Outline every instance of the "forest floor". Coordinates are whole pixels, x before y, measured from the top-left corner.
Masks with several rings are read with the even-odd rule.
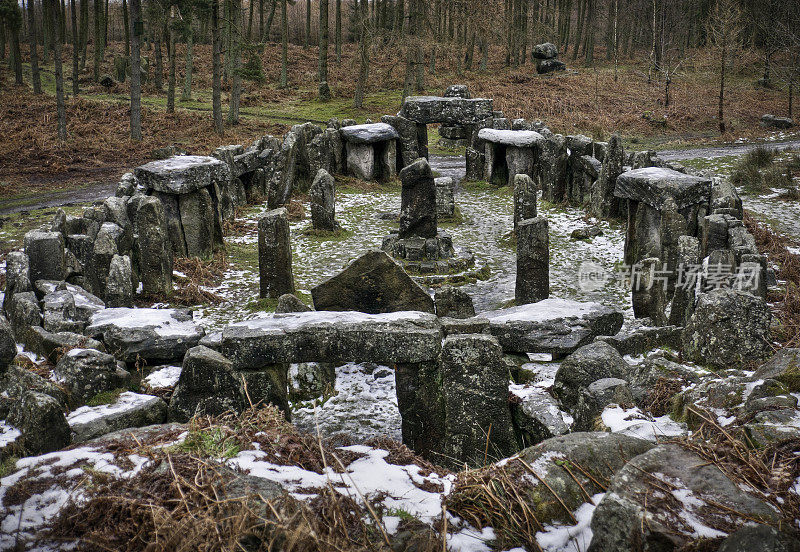
[[[44,95],[31,94],[28,52],[23,53],[26,86],[13,86],[13,76],[5,63],[0,68],[0,134],[3,145],[0,155],[0,199],[6,208],[24,206],[28,198],[51,192],[112,186],[126,170],[152,159],[152,151],[172,144],[187,153],[206,154],[219,145],[234,143],[248,144],[266,133],[283,134],[291,124],[308,121],[323,123],[332,117],[379,120],[380,116],[400,110],[405,68],[397,46],[385,45],[374,48],[364,108],[352,108],[357,69],[355,45],[346,45],[339,63],[331,51],[329,78],[334,98],[329,103],[318,102],[316,90],[317,49],[290,46],[289,88],[279,89],[280,53],[278,44],[266,44],[259,57],[265,74],[262,82],[244,80],[240,124],[226,126],[223,136],[213,133],[211,115],[211,60],[208,46],[196,46],[191,101],[180,101],[185,51],[179,44],[176,112],[166,114],[166,78],[161,92],[155,88],[152,77],[153,53],[145,49],[142,55],[149,59],[151,77],[143,88],[143,140],[139,143],[129,140],[129,91],[127,81],[106,88],[91,81],[91,60],[80,74],[80,97],[67,97],[67,142],[56,139],[55,92],[52,59],[42,67]],[[427,60],[423,94],[440,94],[451,83],[467,83],[473,96],[491,97],[508,118],[542,119],[554,132],[587,134],[603,140],[619,131],[628,146],[638,149],[676,149],[693,146],[796,138],[798,134],[768,132],[758,122],[764,112],[784,116],[788,105],[785,91],[757,86],[762,71],[755,56],[741,55],[728,84],[725,107],[728,132],[720,136],[717,119],[718,84],[713,57],[705,51],[690,53],[682,71],[672,77],[669,106],[665,106],[663,81],[648,78],[646,61],[622,60],[617,67],[603,58],[591,68],[565,57],[570,71],[538,77],[531,62],[516,68],[505,68],[501,48],[493,49],[487,72],[458,70],[455,51],[439,47],[434,75]],[[114,57],[122,53],[123,44],[114,43],[107,49],[101,74],[113,74]],[[65,88],[71,93],[71,52],[69,46],[64,51]],[[229,83],[223,89],[223,109],[227,111]]]

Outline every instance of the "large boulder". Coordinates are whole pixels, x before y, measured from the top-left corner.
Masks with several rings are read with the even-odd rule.
[[[582,391],[598,380],[606,378],[617,378],[624,379],[628,376],[630,369],[628,365],[616,349],[604,342],[597,341],[580,348],[564,360],[556,373],[553,392],[565,407],[572,409],[576,407]]]
[[[800,552],[800,540],[795,536],[767,525],[760,524],[758,525],[747,525],[727,537],[719,547],[718,552]]]
[[[24,239],[25,253],[29,259],[29,277],[31,282],[41,279],[64,280],[66,268],[65,259],[65,242],[63,234],[56,232],[48,232],[37,230],[32,230],[26,234]]]
[[[136,168],[134,174],[139,183],[147,189],[169,194],[186,194],[209,186],[215,182],[222,182],[230,179],[230,168],[224,161],[206,156],[175,156],[164,160],[154,161]]]
[[[292,255],[288,214],[287,210],[283,207],[269,211],[258,220],[258,254],[259,262],[260,294],[262,298],[279,298],[282,294],[294,293],[295,289],[292,267]]]
[[[683,340],[684,353],[688,360],[720,367],[731,367],[740,364],[763,360],[770,353],[770,331],[771,313],[769,307],[763,299],[744,292],[727,289],[719,289],[700,296],[695,309],[684,331]]]
[[[450,286],[444,286],[435,292],[435,307],[437,316],[460,319],[465,319],[475,317],[475,310],[472,298],[462,289]]]
[[[421,311],[431,313],[435,312],[433,300],[402,268],[383,251],[371,251],[354,260],[340,273],[312,289],[315,310],[344,311],[356,311],[374,314],[401,311]]]
[[[10,413],[8,420],[10,424],[20,430],[22,434],[22,446],[29,455],[38,455],[61,449],[70,443],[70,429],[65,417],[62,405],[54,398],[46,394],[34,391],[26,391],[15,404]]]
[[[138,234],[138,253],[139,271],[142,283],[142,292],[146,295],[161,297],[170,296],[172,289],[172,247],[169,239],[163,203],[150,195],[141,199],[136,215],[136,227]]]
[[[93,349],[77,349],[71,350],[64,354],[56,365],[54,372],[59,381],[69,390],[73,404],[83,404],[100,393],[126,387],[131,383],[131,374],[118,366],[113,356]]]
[[[547,59],[551,59],[556,58],[558,54],[558,50],[556,46],[552,43],[544,43],[533,46],[531,51],[531,55],[534,60]]]
[[[436,187],[432,172],[428,163],[424,158],[420,158],[399,172],[402,183],[400,224],[399,235],[401,239],[411,237],[435,238],[437,234],[437,206]]]
[[[743,490],[712,463],[676,444],[665,444],[652,449],[633,459],[612,478],[607,493],[595,510],[591,524],[593,536],[588,552],[628,552],[636,550],[677,550],[688,543],[700,538],[724,537],[731,528],[750,520],[777,521],[778,516],[771,506]]]
[[[800,392],[800,349],[794,348],[781,349],[768,361],[758,368],[753,376],[757,380],[773,379],[782,383],[792,392]]]
[[[240,412],[246,403],[241,381],[234,370],[232,362],[220,353],[203,346],[198,346],[189,350],[184,358],[181,374],[170,401],[168,414],[170,421],[186,422],[196,414],[219,415],[228,411]]]
[[[335,219],[335,179],[324,169],[320,169],[316,174],[309,193],[311,206],[312,223],[314,230],[333,231],[337,230],[339,226]]]
[[[4,373],[9,364],[13,361],[17,353],[16,345],[11,325],[5,317],[0,314],[0,374]]]
[[[13,296],[17,293],[28,292],[32,291],[32,283],[29,276],[29,260],[26,254],[20,251],[9,252],[6,258],[6,282],[5,291],[2,304],[2,309],[7,316],[11,316],[11,304]]]
[[[651,449],[653,444],[638,438],[608,433],[584,433],[578,432],[555,437],[523,450],[515,456],[484,468],[459,474],[452,492],[447,498],[448,512],[466,519],[475,525],[499,527],[509,526],[505,517],[509,511],[516,511],[521,500],[529,508],[523,517],[534,526],[560,524],[569,525],[575,523],[572,513],[593,496],[604,491],[601,482],[608,480],[631,459]],[[486,508],[476,517],[475,505],[489,500],[502,506]]]
[[[73,434],[73,443],[80,443],[113,432],[128,428],[143,427],[166,422],[167,406],[163,400],[156,396],[144,395],[127,391],[120,394],[117,400],[113,403],[93,407],[85,406],[72,411],[67,417],[67,421]]]

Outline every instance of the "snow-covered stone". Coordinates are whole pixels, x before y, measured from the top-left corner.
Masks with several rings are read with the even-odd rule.
[[[139,394],[127,391],[120,394],[117,400],[111,404],[96,406],[83,406],[69,413],[67,420],[73,435],[73,442],[80,443],[122,429],[145,426],[162,423],[166,420],[167,404],[156,396]]]
[[[341,129],[341,134],[348,143],[361,144],[369,144],[382,141],[398,139],[400,134],[390,125],[385,123],[373,123],[371,124],[366,124],[349,126]]]
[[[678,209],[709,201],[711,194],[711,179],[688,175],[671,169],[655,167],[647,167],[624,172],[617,179],[614,191],[614,196],[635,201],[643,202],[658,210],[663,210],[668,197],[674,199]]]
[[[151,162],[136,168],[134,172],[139,182],[149,190],[170,194],[185,194],[209,186],[214,182],[221,182],[230,179],[230,169],[225,162],[210,156],[175,156],[168,159]]]
[[[484,128],[479,131],[478,136],[479,139],[487,142],[523,148],[532,147],[540,144],[544,142],[544,137],[539,133],[535,131],[528,131],[500,130],[489,128]]]

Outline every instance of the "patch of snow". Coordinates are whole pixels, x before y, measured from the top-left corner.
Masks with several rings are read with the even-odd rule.
[[[701,507],[706,506],[706,502],[695,496],[689,489],[683,488],[679,488],[671,490],[671,494],[681,502],[684,508],[678,514],[692,530],[692,536],[698,538],[704,538],[708,539],[726,537],[727,533],[709,527],[703,523],[696,513]]]
[[[661,437],[671,437],[684,435],[688,432],[685,424],[681,424],[674,421],[668,416],[655,417],[647,416],[637,407],[630,409],[625,409],[618,405],[613,404],[606,407],[601,414],[603,424],[613,433],[619,433],[653,441]]]
[[[0,449],[1,449],[11,444],[17,440],[22,434],[20,430],[14,427],[9,424],[4,420],[0,420]]]
[[[592,496],[592,502],[582,504],[573,514],[577,522],[573,525],[546,525],[543,531],[537,532],[536,537],[537,542],[544,552],[582,552],[587,549],[591,541],[593,534],[590,527],[591,520],[596,506],[606,493],[600,493]]]
[[[484,313],[481,315],[494,323],[517,322],[526,322],[537,323],[546,322],[563,318],[580,318],[586,315],[605,308],[601,304],[590,302],[580,302],[572,300],[559,298],[549,298],[538,302]]]
[[[134,329],[142,329],[147,328],[152,329],[159,337],[178,337],[184,335],[194,335],[200,330],[192,320],[181,321],[175,317],[179,314],[179,310],[166,308],[162,309],[154,308],[131,308],[119,307],[117,308],[109,308],[98,312],[92,316],[90,324],[86,329],[86,334],[100,333],[111,327]]]
[[[166,366],[152,372],[144,378],[143,382],[148,388],[155,389],[172,388],[177,384],[182,370],[182,366]]]
[[[255,330],[278,333],[287,330],[297,329],[307,325],[330,324],[359,324],[366,323],[375,324],[399,322],[417,322],[423,320],[433,321],[435,317],[431,314],[418,311],[405,311],[377,314],[369,314],[352,311],[312,311],[310,312],[278,314],[231,324],[235,327],[244,327]]]
[[[472,527],[466,527],[447,535],[447,547],[450,552],[491,552],[494,548],[487,544],[496,538],[493,528],[487,527],[479,531]]]
[[[85,424],[95,419],[139,408],[153,400],[160,400],[156,397],[127,391],[120,394],[116,402],[111,404],[95,406],[83,406],[71,412],[67,416],[67,421],[70,426]]]

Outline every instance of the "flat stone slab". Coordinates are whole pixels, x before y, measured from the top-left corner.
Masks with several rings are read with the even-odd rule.
[[[186,194],[208,186],[215,182],[230,180],[230,168],[224,161],[208,156],[175,156],[164,160],[150,162],[134,169],[134,173],[140,184],[149,190],[170,194]]]
[[[407,311],[378,314],[368,314],[356,312],[316,311],[301,313],[279,314],[229,325],[223,330],[222,354],[232,360],[236,369],[261,369],[275,363],[325,362],[372,362],[385,365],[396,363],[416,363],[434,360],[440,354],[442,335],[441,326],[435,315],[416,311]]]
[[[87,406],[80,407],[67,415],[67,421],[73,434],[73,443],[80,443],[116,431],[129,428],[140,427],[163,423],[166,419],[167,409],[166,403],[158,397],[150,395],[145,395],[127,391],[120,394],[117,401],[111,404],[93,407]]]
[[[135,362],[138,356],[146,360],[168,361],[173,360],[181,361],[186,351],[190,348],[196,346],[205,333],[202,327],[195,324],[189,311],[178,309],[130,308],[110,308],[99,312],[92,316],[91,320],[85,331],[86,335],[102,338],[108,351],[124,362]]]
[[[481,316],[489,320],[491,333],[498,339],[506,353],[550,353],[560,355],[567,354],[590,342],[598,335],[615,335],[620,329],[623,322],[623,316],[621,312],[597,303],[575,301],[557,298],[550,298],[538,302],[515,307],[482,313]]]
[[[354,125],[341,128],[342,135],[347,142],[355,144],[367,144],[390,140],[399,138],[399,134],[391,125],[384,123],[374,123],[370,124]]]
[[[662,210],[666,201],[670,196],[675,200],[678,209],[709,201],[711,193],[712,182],[710,178],[702,178],[681,173],[671,169],[654,167],[649,167],[624,172],[617,178],[614,195],[620,198],[643,202],[658,210]]]
[[[487,142],[523,148],[530,147],[543,143],[545,139],[541,134],[535,131],[517,130],[501,130],[485,128],[479,131],[478,138]]]
[[[471,99],[455,97],[418,96],[408,96],[404,102],[398,115],[422,124],[441,123],[452,125],[457,125],[473,123],[492,117],[493,99],[475,98]]]
[[[38,280],[35,284],[36,289],[45,296],[49,295],[57,291],[60,286],[72,295],[78,315],[80,319],[88,320],[90,316],[106,308],[105,304],[101,299],[82,288],[78,286],[53,280]]]

